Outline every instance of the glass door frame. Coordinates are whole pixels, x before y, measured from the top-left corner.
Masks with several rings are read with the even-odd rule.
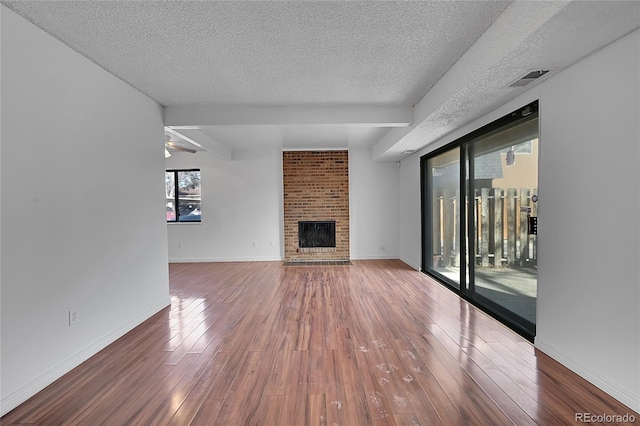
[[[475,165],[474,157],[474,140],[493,131],[518,122],[532,119],[538,116],[538,100],[527,105],[488,124],[456,140],[421,157],[420,161],[421,191],[422,260],[421,271],[437,280],[466,300],[478,307],[527,339],[533,341],[535,334],[535,324],[530,322],[488,298],[477,293],[475,287],[475,245],[472,240],[475,234],[475,204],[468,196],[472,190]],[[458,225],[460,252],[460,269],[459,288],[456,288],[455,282],[434,270],[432,256],[433,251],[431,230],[433,221],[433,204],[430,190],[432,183],[431,171],[428,164],[429,160],[457,148],[460,149],[459,201],[458,206],[460,219]]]

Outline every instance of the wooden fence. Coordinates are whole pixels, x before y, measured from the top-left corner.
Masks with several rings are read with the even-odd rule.
[[[537,262],[537,235],[528,235],[528,216],[537,216],[537,204],[532,201],[532,196],[537,195],[537,188],[506,189],[498,188],[483,188],[475,190],[473,201],[474,235],[469,239],[473,245],[477,267],[522,266],[535,266]],[[458,235],[460,230],[459,199],[459,190],[443,190],[433,206],[433,239],[432,243],[434,267],[454,267],[460,265],[460,247]],[[468,213],[468,202],[465,207]]]

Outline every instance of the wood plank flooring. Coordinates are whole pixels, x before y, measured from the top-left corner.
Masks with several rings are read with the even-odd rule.
[[[532,347],[529,343],[421,273],[396,260],[354,261],[352,266],[312,266],[286,267],[277,262],[170,264],[171,305],[3,417],[1,425],[328,425],[549,425],[576,424],[574,413],[633,414],[640,423],[640,416]]]

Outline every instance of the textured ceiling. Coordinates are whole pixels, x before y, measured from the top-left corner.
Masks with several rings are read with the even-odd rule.
[[[6,2],[9,6],[65,43],[164,105],[218,104],[277,105],[331,104],[415,104],[507,6],[506,2],[275,2],[104,1],[97,2],[36,1],[32,2]]]
[[[217,155],[230,159],[234,150],[280,147],[286,149],[356,147],[373,148],[375,160],[397,160],[406,149],[417,149],[527,90],[506,87],[528,70],[548,67],[558,71],[640,26],[640,2],[585,2],[411,1],[364,2],[142,1],[7,1],[2,3],[166,107],[167,125]],[[236,117],[226,120],[201,113],[185,117],[184,111],[210,106],[235,108]],[[416,105],[411,120],[402,119],[403,108]],[[342,119],[331,111],[340,106]],[[385,110],[367,108],[381,105]]]

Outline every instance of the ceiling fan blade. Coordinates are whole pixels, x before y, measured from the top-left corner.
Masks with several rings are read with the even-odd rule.
[[[166,147],[167,149],[177,151],[187,152],[192,153],[196,153],[196,150],[168,143],[167,142]]]

